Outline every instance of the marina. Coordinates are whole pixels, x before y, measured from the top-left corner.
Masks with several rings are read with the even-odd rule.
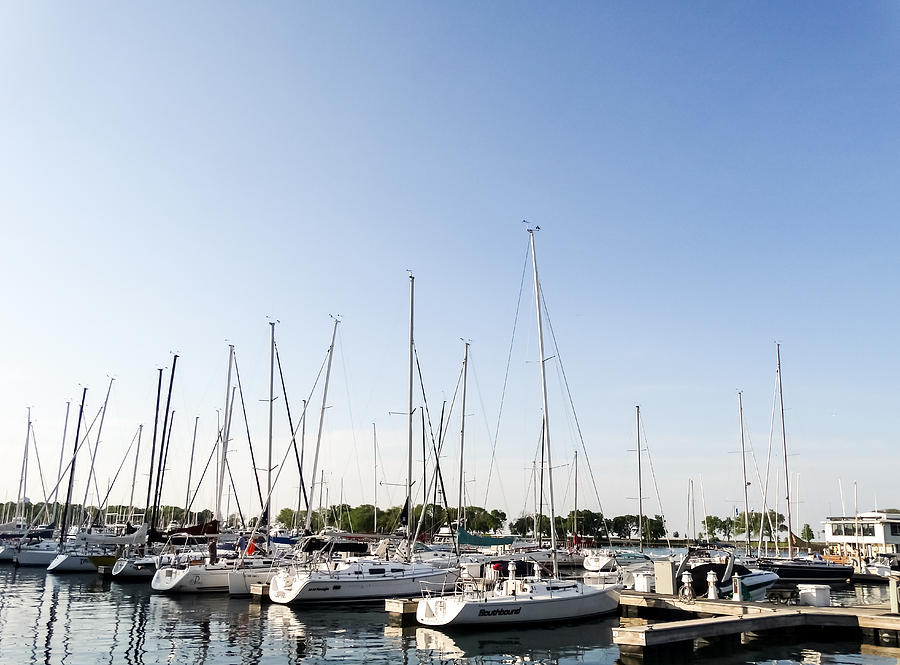
[[[900,665],[900,493],[897,486],[900,295],[900,0],[769,2],[349,2],[12,2],[0,2],[0,506],[0,665]]]
[[[797,663],[808,662],[887,665],[900,663],[896,634],[900,617],[891,616],[886,587],[834,589],[832,601],[853,606],[820,608],[697,598],[689,603],[658,594],[622,591],[620,611],[614,616],[514,629],[442,631],[399,620],[381,604],[370,603],[296,608],[269,602],[263,588],[248,599],[215,594],[170,596],[150,593],[148,584],[118,583],[94,574],[77,573],[61,576],[2,565],[0,579],[5,591],[0,598],[0,662],[85,664],[98,662],[157,663],[321,663],[338,661],[350,663],[505,663],[597,663],[603,665],[629,665],[642,662],[700,662],[712,665],[735,663]],[[406,605],[406,615],[414,617],[418,600],[388,600],[393,609]],[[92,639],[73,639],[75,625]]]

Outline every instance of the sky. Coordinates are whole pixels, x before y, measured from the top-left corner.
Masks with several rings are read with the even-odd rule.
[[[758,480],[749,453],[751,509],[759,510],[773,414],[776,340],[781,343],[788,458],[795,489],[794,523],[818,525],[828,515],[854,510],[854,482],[860,510],[900,506],[891,470],[897,461],[896,389],[900,228],[900,7],[892,2],[497,3],[112,3],[0,3],[0,300],[5,317],[0,333],[0,500],[16,499],[29,406],[47,489],[55,482],[68,401],[70,450],[81,391],[87,386],[86,419],[95,417],[114,378],[95,464],[101,494],[123,465],[110,500],[127,502],[135,473],[135,503],[144,503],[158,373],[179,354],[171,407],[175,413],[163,502],[184,504],[194,420],[198,418],[196,469],[210,452],[225,399],[228,344],[235,344],[247,416],[234,412],[230,460],[243,512],[259,512],[246,431],[262,468],[268,439],[269,321],[274,322],[294,422],[310,394],[305,459],[313,456],[323,380],[313,387],[329,346],[333,316],[340,318],[318,462],[329,501],[373,502],[373,422],[378,444],[378,504],[399,505],[406,469],[407,409],[409,270],[415,275],[415,339],[432,423],[454,399],[466,339],[470,342],[464,465],[469,504],[500,507],[512,518],[533,509],[531,469],[540,441],[540,376],[526,224],[540,226],[535,239],[544,300],[550,424],[557,513],[573,508],[574,451],[579,450],[579,506],[616,515],[637,512],[635,406],[640,404],[648,449],[642,495],[651,513],[659,513],[648,460],[671,531],[686,528],[688,483],[694,480],[698,514],[729,515],[742,500],[737,390],[742,390],[746,433],[761,471]],[[452,503],[459,483],[460,409],[457,395],[441,460]],[[273,464],[280,465],[291,439],[281,395],[274,403]],[[296,504],[298,473],[288,457],[273,497],[276,509]],[[769,506],[782,485],[778,412],[770,466]],[[206,475],[196,504],[212,508],[215,488]],[[75,495],[82,498],[90,464],[80,455]],[[38,501],[42,492],[32,459],[27,495]],[[130,442],[144,424],[137,472]],[[421,428],[416,424],[417,474],[421,467]]]

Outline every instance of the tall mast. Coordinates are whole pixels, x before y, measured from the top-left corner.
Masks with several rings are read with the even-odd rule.
[[[741,454],[742,464],[743,486],[744,500],[747,549],[747,556],[751,555],[751,542],[750,521],[748,491],[748,485],[746,471],[746,463],[745,442],[743,422],[742,399],[742,392],[738,390],[739,406],[739,416],[741,435]]]
[[[574,463],[574,504],[573,527],[573,547],[577,547],[577,504],[578,476],[578,452],[576,448],[575,452]]]
[[[301,501],[305,498],[307,513],[310,509],[309,497],[306,492],[303,473],[303,464],[305,457],[305,434],[306,424],[307,402],[305,398],[302,402],[303,406],[301,418],[301,433],[300,460],[298,465],[300,474],[300,487],[298,493],[298,497],[297,510],[295,515],[298,516],[301,508]],[[296,524],[299,517],[295,517],[294,526],[296,529]],[[288,404],[288,401],[285,397],[285,403]]]
[[[377,489],[378,485],[377,474],[377,440],[376,425],[373,421],[373,462],[374,460],[373,469],[374,476],[373,491],[373,533],[377,533]]]
[[[78,423],[76,428],[75,443],[69,474],[69,480],[66,498],[61,519],[60,532],[60,551],[64,548],[68,527],[67,521],[69,505],[73,489],[76,458],[79,444],[80,428],[83,417],[84,404],[86,396],[87,389],[86,386],[83,390],[82,400],[79,411]]]
[[[59,483],[61,482],[65,444],[67,432],[67,427],[70,411],[71,401],[67,401],[66,406],[66,413],[64,423],[64,428],[60,452],[60,456],[57,477],[57,483],[56,488],[54,491],[54,507],[53,522],[55,525],[58,515],[58,501]]]
[[[409,277],[409,324],[408,379],[408,463],[406,504],[407,508],[407,550],[411,553],[412,542],[410,525],[413,512],[412,502],[413,446],[413,391],[414,347],[414,275],[410,272]]]
[[[195,422],[193,431],[191,451],[187,481],[185,507],[183,515],[183,526],[187,526],[188,520],[188,515],[190,504],[190,489],[193,464],[199,416],[195,416]]]
[[[777,369],[780,403],[782,432],[783,442],[784,468],[786,483],[786,508],[788,532],[788,558],[793,558],[793,552],[792,523],[791,514],[790,483],[790,476],[788,470],[788,460],[786,444],[786,437],[783,396],[782,379],[782,373],[780,357],[780,344],[776,342],[777,364]]]
[[[150,470],[148,482],[147,498],[145,508],[144,521],[149,523],[148,518],[148,514],[152,507],[151,503],[154,474],[154,467],[158,429],[158,422],[159,406],[161,395],[162,376],[163,368],[158,368],[158,383],[152,439],[151,451]]]
[[[139,425],[137,440],[137,446],[133,471],[133,477],[131,487],[129,502],[128,515],[127,522],[130,523],[133,518],[134,510],[133,506],[134,492],[136,481],[136,475],[139,459],[143,424]]]
[[[167,430],[170,414],[171,398],[178,355],[173,353],[173,361],[167,395],[162,431],[162,436],[160,448],[159,464],[157,473],[155,498],[151,520],[150,530],[154,530],[156,528],[159,505],[161,502],[162,482],[165,469],[165,465],[168,446],[168,439]],[[172,432],[169,428],[168,433]]]
[[[459,489],[457,518],[456,545],[457,555],[459,555],[459,530],[462,524],[461,520],[464,501],[464,442],[467,376],[467,365],[469,342],[465,342],[464,351],[462,385],[461,412],[460,445],[459,476]]]
[[[27,462],[28,458],[31,429],[31,418],[30,413],[31,407],[27,407],[27,416],[26,439],[24,449],[19,488],[17,495],[17,502],[16,513],[13,517],[25,523],[24,514],[24,508],[26,492],[27,476]]]
[[[275,341],[275,321],[270,321],[270,381],[269,402],[268,425],[268,452],[267,475],[267,497],[263,512],[263,523],[268,525],[272,491],[272,470],[273,426],[274,383]]]
[[[325,411],[327,407],[327,396],[336,334],[339,318],[335,317],[331,342],[328,352],[328,356],[325,381],[323,389],[322,405],[320,412],[312,473],[311,477],[313,484],[313,500],[314,498],[314,486],[317,468]],[[312,511],[308,508],[306,517],[305,530],[310,531],[312,516]],[[320,507],[322,489],[320,484]]]
[[[228,363],[225,398],[225,404],[221,430],[219,438],[219,453],[217,457],[217,462],[218,477],[216,487],[215,520],[221,522],[222,518],[221,505],[222,493],[224,490],[224,478],[230,420],[230,413],[232,398],[231,377],[232,373],[234,350],[234,344],[228,344]]]
[[[97,433],[95,444],[91,457],[91,461],[88,479],[86,484],[84,498],[82,504],[83,508],[83,512],[88,513],[88,508],[87,503],[89,494],[91,477],[93,477],[96,488],[96,479],[94,475],[95,462],[100,442],[100,438],[102,431],[112,384],[114,379],[110,378],[108,388],[101,412],[99,427]],[[91,520],[89,517],[88,523],[89,525]]]
[[[553,578],[559,578],[557,551],[557,541],[555,525],[555,514],[550,437],[544,347],[542,329],[542,317],[540,297],[540,285],[537,266],[534,236],[534,229],[528,229],[530,236],[533,264],[534,287],[536,307],[542,394],[544,443],[548,473],[551,545],[553,566]]]
[[[642,483],[641,460],[641,447],[640,424],[640,408],[637,404],[636,409],[637,443],[637,459],[638,481],[638,521],[639,543],[639,551],[643,553],[643,520],[642,497]]]

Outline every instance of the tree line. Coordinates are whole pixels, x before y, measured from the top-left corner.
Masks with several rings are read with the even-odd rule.
[[[457,509],[431,504],[415,506],[410,520],[405,514],[401,505],[375,511],[373,504],[363,504],[354,507],[348,504],[338,504],[312,511],[310,528],[314,533],[328,526],[347,531],[390,534],[408,522],[414,529],[424,509],[425,516],[421,533],[425,538],[433,537],[443,527],[457,523]],[[576,536],[601,542],[613,538],[629,541],[638,537],[638,515],[627,514],[606,518],[602,513],[584,509],[555,517],[556,537],[563,542]],[[550,517],[542,514],[538,516],[536,535],[534,515],[525,515],[509,521],[504,511],[476,506],[465,506],[460,523],[471,533],[490,534],[504,533],[506,525],[513,535],[532,538],[550,537]],[[696,525],[697,534],[684,533],[683,538],[740,540],[746,532],[746,515],[742,511],[733,516],[721,517],[709,514]],[[113,505],[101,512],[97,507],[70,506],[70,524],[103,524],[107,516],[115,516],[115,522],[123,523],[133,514],[135,522],[140,522],[144,513],[144,507]],[[761,531],[764,540],[786,540],[787,532],[784,515],[771,509],[765,513],[750,510],[751,539],[758,539]],[[210,521],[215,515],[208,509],[189,513],[185,519],[184,508],[165,505],[160,507],[157,516],[157,527],[164,530],[170,522],[192,524]],[[25,503],[25,517],[29,522],[38,516],[43,524],[58,519],[63,507],[61,503],[50,503],[46,507],[41,503]],[[667,535],[666,523],[662,515],[642,516],[640,521],[644,541],[660,540]],[[303,530],[306,522],[306,512],[283,507],[274,521],[289,529]],[[258,516],[232,512],[228,517],[228,524],[241,528],[253,528]],[[0,522],[12,522],[18,505],[12,501],[0,504]],[[803,524],[799,535],[803,540],[812,541],[816,536],[809,524]],[[679,530],[667,534],[676,540],[680,537]],[[142,520],[149,520],[149,513]]]

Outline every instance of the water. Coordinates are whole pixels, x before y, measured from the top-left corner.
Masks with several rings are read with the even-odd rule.
[[[0,663],[14,665],[46,663],[76,665],[99,663],[138,665],[159,663],[230,664],[320,663],[437,665],[447,663],[497,664],[528,663],[617,665],[619,656],[610,632],[619,619],[593,620],[579,624],[448,635],[432,629],[392,627],[378,605],[336,608],[298,609],[217,595],[172,597],[149,594],[149,584],[121,584],[103,580],[94,574],[60,576],[6,566],[0,567]],[[750,648],[725,655],[709,655],[698,661],[710,665],[819,663],[842,665],[900,665],[900,649],[885,649],[856,644],[832,643]]]

